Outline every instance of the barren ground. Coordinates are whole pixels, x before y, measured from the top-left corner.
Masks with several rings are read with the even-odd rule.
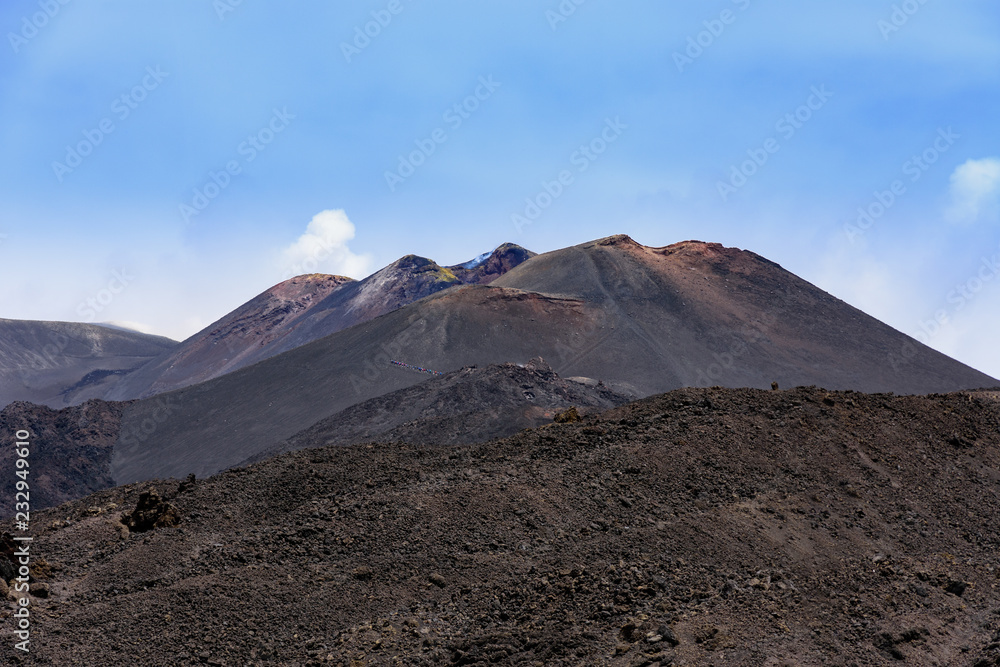
[[[1000,665],[1000,575],[998,495],[1000,444],[997,394],[984,392],[915,397],[832,392],[809,388],[773,392],[757,390],[677,390],[570,424],[553,424],[487,444],[451,447],[371,444],[300,451],[215,476],[178,493],[176,480],[117,487],[36,515],[35,572],[52,592],[32,600],[32,664],[80,665],[460,665],[758,665]],[[128,534],[118,519],[150,485],[158,488],[181,514],[181,525]],[[12,655],[11,619],[3,619],[5,660]]]

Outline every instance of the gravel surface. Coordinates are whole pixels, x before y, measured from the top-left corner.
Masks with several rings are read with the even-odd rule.
[[[94,665],[846,665],[1000,665],[1000,501],[1000,410],[995,392],[902,397],[806,389],[780,390],[680,389],[569,423],[555,423],[484,444],[444,447],[373,443],[297,451],[204,480],[148,482],[110,489],[34,515],[36,596],[32,596],[32,653],[21,661],[13,650],[12,618],[3,619],[6,664]],[[132,533],[123,524],[150,486],[160,493],[143,498],[142,517],[178,516],[180,523]]]

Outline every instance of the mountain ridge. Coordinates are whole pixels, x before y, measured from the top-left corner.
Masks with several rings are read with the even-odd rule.
[[[100,397],[108,387],[108,379],[129,371],[176,347],[179,343],[168,338],[94,324],[66,322],[13,320],[0,318],[0,408],[14,401],[28,401],[57,408]],[[94,380],[81,386],[80,381],[92,373]]]
[[[281,285],[292,295],[316,282],[330,287],[327,296],[311,299],[301,320],[312,318],[316,328],[332,313],[340,330],[297,346],[289,335],[277,342],[292,348],[199,383],[130,402],[122,408],[119,434],[111,456],[111,477],[116,484],[160,477],[212,474],[257,456],[301,432],[353,406],[414,386],[427,378],[393,362],[448,373],[466,367],[545,359],[559,376],[591,378],[616,394],[642,397],[687,386],[771,387],[820,386],[832,390],[925,394],[998,386],[1000,382],[926,347],[754,253],[695,240],[658,247],[644,246],[622,234],[520,259],[488,284],[461,284],[453,269],[410,254],[363,282],[317,275]],[[898,369],[887,358],[903,344],[915,346],[917,362]],[[352,423],[367,423],[364,414],[352,416]],[[488,260],[473,268],[489,274]]]
[[[559,375],[593,377],[618,393],[645,396],[686,386],[715,385],[738,387],[806,386],[908,394],[935,393],[1000,385],[996,380],[922,345],[757,255],[716,245],[689,242],[657,249],[643,246],[622,235],[534,256],[487,285],[462,285],[438,292],[387,313],[209,382],[161,395],[174,409],[144,441],[119,441],[112,464],[116,481],[125,482],[156,476],[206,475],[231,466],[354,404],[416,384],[424,378],[392,366],[393,360],[448,373],[464,366],[546,359]],[[139,401],[125,411],[122,428],[131,433],[151,417],[158,404]],[[917,346],[923,363],[895,370],[886,356],[905,342]],[[205,440],[214,444],[210,452],[202,451]]]
[[[404,256],[362,280],[323,274],[309,274],[284,281],[264,292],[182,343],[179,348],[131,374],[101,397],[110,400],[144,398],[205,381],[272,357],[317,339],[394,310],[409,303],[456,285],[487,283],[535,253],[507,242],[491,252],[486,260],[472,269],[440,266],[432,260],[412,254]]]

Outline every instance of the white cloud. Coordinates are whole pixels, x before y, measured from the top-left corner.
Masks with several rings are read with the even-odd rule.
[[[908,266],[892,256],[878,255],[869,249],[865,238],[853,246],[841,234],[832,238],[825,253],[815,257],[808,279],[822,289],[870,315],[894,327],[907,332],[906,325],[913,320],[913,312],[922,312],[921,301],[927,299],[914,291],[912,282],[907,273]]]
[[[344,275],[355,278],[362,278],[369,274],[373,258],[369,255],[358,255],[352,252],[348,246],[348,242],[355,237],[355,227],[342,209],[322,211],[314,216],[301,236],[293,243],[282,251],[281,264],[286,278],[309,273],[330,273]]]
[[[940,272],[927,271],[920,242],[901,243],[894,253],[881,248],[878,255],[868,248],[866,237],[862,237],[862,243],[851,246],[841,235],[832,239],[826,252],[816,258],[809,278],[814,284],[881,321],[943,353],[993,377],[1000,377],[1000,356],[992,333],[1000,326],[1000,312],[996,281],[982,281],[978,262],[960,282],[970,286],[961,305],[956,305],[952,296],[943,294]]]
[[[155,335],[156,333],[155,328],[149,325],[137,322],[114,320],[115,321],[100,322],[96,324],[104,326],[146,334]]]
[[[985,158],[977,160],[969,160],[955,169],[951,177],[950,191],[953,202],[946,212],[948,222],[969,224],[984,219],[996,218],[998,211],[998,199],[1000,195],[1000,158]]]
[[[990,334],[1000,328],[1000,311],[997,307],[999,299],[995,293],[986,294],[966,308],[949,316],[947,324],[941,327],[940,331],[927,342],[933,348],[995,378],[1000,378],[1000,355],[995,342],[995,336]]]

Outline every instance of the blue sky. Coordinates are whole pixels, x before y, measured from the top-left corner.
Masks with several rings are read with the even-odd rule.
[[[999,377],[1000,277],[993,268],[1000,253],[1000,123],[1000,6],[985,0],[830,1],[720,0],[693,2],[378,0],[346,3],[213,0],[15,0],[0,7],[0,282],[0,317],[128,322],[176,338],[184,338],[298,269],[363,276],[409,252],[453,265],[509,240],[541,252],[620,232],[655,247],[694,238],[753,250],[912,336]]]

